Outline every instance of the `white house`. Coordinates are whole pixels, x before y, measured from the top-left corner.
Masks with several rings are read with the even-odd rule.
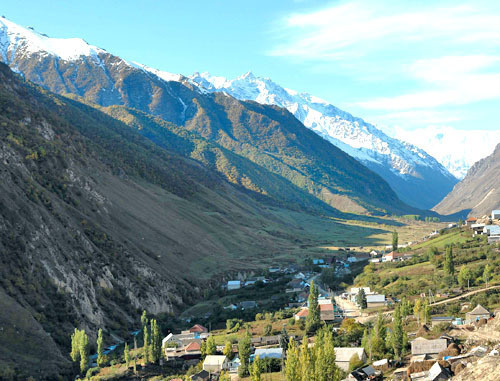
[[[353,356],[356,354],[361,361],[366,362],[367,357],[365,352],[363,348],[359,347],[360,348],[352,347],[334,347],[336,357],[335,360],[335,364],[341,369],[345,371],[349,371],[349,363]]]
[[[367,306],[368,308],[372,308],[382,306],[384,306],[386,302],[385,295],[379,294],[370,294],[366,295]]]
[[[491,216],[492,219],[500,219],[500,210],[493,210]]]
[[[203,370],[204,370],[211,373],[218,373],[222,371],[223,370],[227,370],[228,368],[228,360],[226,356],[222,355],[207,355],[203,363]]]
[[[241,281],[237,280],[230,280],[232,281],[228,281],[227,286],[228,291],[230,290],[234,290],[242,288],[241,287]]]

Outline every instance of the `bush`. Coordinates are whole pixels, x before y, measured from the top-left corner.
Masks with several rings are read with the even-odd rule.
[[[89,368],[86,373],[86,378],[89,379],[94,376],[98,374],[100,370],[100,368],[99,367],[95,367],[93,368]]]

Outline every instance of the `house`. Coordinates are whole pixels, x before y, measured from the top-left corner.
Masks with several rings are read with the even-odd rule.
[[[393,251],[388,254],[385,254],[382,258],[382,262],[386,262],[401,261],[409,258],[411,255],[403,253]]]
[[[207,371],[203,370],[199,372],[190,376],[190,380],[195,381],[208,381],[210,378],[210,373]]]
[[[420,337],[411,342],[411,350],[412,356],[421,355],[428,355],[432,357],[436,357],[440,352],[447,349],[447,339],[442,339],[428,340],[424,338]]]
[[[208,329],[205,327],[199,324],[196,324],[190,328],[187,332],[194,333],[208,333]],[[185,332],[184,330],[183,333]]]
[[[431,326],[433,327],[439,324],[445,323],[451,325],[453,322],[454,321],[454,317],[445,317],[437,316],[435,317],[431,317]]]
[[[239,357],[235,357],[234,359],[228,362],[228,368],[229,372],[234,373],[236,373],[237,372],[239,367],[241,364]]]
[[[255,352],[254,357],[258,357],[257,356],[261,359],[267,358],[282,359],[284,356],[283,349],[281,348],[257,348]]]
[[[377,251],[373,250],[369,253],[371,257],[375,257],[379,255],[379,253]]]
[[[228,368],[228,360],[226,356],[222,355],[207,355],[203,363],[203,370],[204,370],[211,373],[219,373],[223,370],[227,370]]]
[[[276,345],[280,344],[280,335],[275,335],[273,336],[268,336],[256,337],[251,339],[252,346],[257,347]]]
[[[385,295],[381,294],[367,294],[366,297],[367,304],[367,308],[374,308],[384,306],[386,305]]]
[[[471,323],[475,322],[483,318],[488,319],[490,318],[490,312],[481,305],[479,303],[473,310],[467,313],[466,314],[466,321],[470,322]]]
[[[492,210],[492,212],[491,216],[492,220],[496,220],[495,219],[499,220],[500,218],[500,210]]]
[[[248,309],[252,309],[257,307],[257,303],[254,301],[244,301],[239,303],[239,307],[243,310]]]
[[[295,320],[297,321],[301,320],[305,320],[307,318],[308,314],[308,309],[307,307],[303,307],[299,312],[295,314]]]
[[[162,339],[162,348],[164,348],[167,342],[172,339],[173,335],[172,333],[169,333],[166,337]]]
[[[345,371],[349,371],[349,363],[353,356],[356,354],[361,361],[365,362],[367,358],[364,349],[360,347],[334,347],[336,357],[335,360],[335,364],[341,369]]]
[[[465,221],[465,225],[467,226],[471,226],[471,225],[476,223],[477,219],[478,218],[471,217],[469,218]]]
[[[227,289],[228,291],[233,290],[240,289],[241,287],[241,281],[239,280],[232,280],[227,282]]]
[[[483,230],[484,230],[485,224],[479,223],[475,223],[477,224],[472,224],[470,227],[475,235],[482,234]]]
[[[368,366],[366,367],[357,369],[350,373],[346,379],[349,380],[356,381],[373,380],[382,374],[380,372],[375,370],[372,366]]]
[[[399,368],[395,370],[393,374],[393,380],[396,381],[404,381],[408,380],[408,368]]]
[[[388,370],[390,366],[389,362],[388,358],[376,361],[373,362],[372,365],[375,369],[380,371],[384,371]]]
[[[184,349],[184,351],[188,354],[193,354],[199,352],[201,355],[201,343],[197,342],[190,342]]]
[[[319,304],[320,310],[320,319],[323,321],[327,322],[331,322],[335,320],[334,311],[334,305],[331,303],[327,304]]]
[[[483,229],[483,234],[485,234],[488,236],[500,236],[500,226],[496,225],[485,225]]]

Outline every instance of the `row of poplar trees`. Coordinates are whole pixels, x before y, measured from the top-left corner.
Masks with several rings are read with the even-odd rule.
[[[149,320],[145,310],[141,317],[142,330],[143,332],[143,357],[145,365],[158,362],[162,354],[161,341],[161,333],[157,321],[154,319]],[[71,337],[71,351],[70,356],[73,362],[79,362],[81,373],[85,372],[90,365],[88,336],[85,331],[75,328],[74,332]],[[103,330],[99,328],[97,342],[97,367],[103,367],[106,363],[106,359],[104,355]],[[131,356],[128,343],[125,343],[124,356],[127,368],[131,362]],[[134,371],[136,367],[136,359],[134,359]]]

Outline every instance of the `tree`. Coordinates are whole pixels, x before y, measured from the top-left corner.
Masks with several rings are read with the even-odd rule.
[[[97,346],[97,365],[98,367],[102,367],[104,365],[103,348],[103,340],[102,329],[99,329],[98,331]]]
[[[130,360],[130,353],[128,345],[128,343],[125,343],[124,352],[124,359],[127,369],[129,368]]]
[[[372,359],[372,336],[374,336],[370,334],[367,328],[365,328],[362,339],[361,344],[367,354],[368,354],[370,362]]]
[[[392,247],[393,251],[397,251],[398,249],[398,233],[395,231],[393,231],[392,236]]]
[[[307,336],[304,336],[300,350],[299,363],[300,363],[301,375],[302,380],[314,380],[315,369],[314,368],[314,359],[312,351],[308,348],[308,340]]]
[[[152,319],[151,322],[151,358],[152,362],[157,363],[159,360],[161,356],[161,334],[156,320]]]
[[[485,280],[486,286],[487,287],[488,287],[488,283],[493,271],[492,267],[488,264],[486,264],[486,265],[483,272],[483,276]]]
[[[429,304],[427,300],[425,300],[425,301],[422,308],[422,320],[424,324],[429,324],[431,319],[430,308]]]
[[[289,336],[285,326],[284,324],[280,336],[280,346],[283,350],[286,353],[289,343]]]
[[[360,368],[364,363],[363,362],[356,353],[351,357],[351,358],[349,362],[349,371],[351,372],[356,369]]]
[[[143,310],[143,312],[141,316],[141,324],[143,328],[148,324],[148,320],[146,310]]]
[[[397,305],[394,311],[393,320],[392,343],[394,354],[396,358],[400,359],[402,354],[404,337],[402,322],[400,307],[401,306]]]
[[[414,315],[417,319],[418,325],[420,325],[420,315],[422,307],[421,300],[422,299],[417,299],[415,302],[413,310]]]
[[[260,381],[261,379],[261,364],[260,357],[258,356],[256,356],[251,367],[250,373],[251,375],[251,381]]]
[[[241,365],[238,370],[238,375],[242,378],[248,375],[248,369],[251,350],[251,335],[247,332],[243,338],[239,341],[238,346],[239,356]]]
[[[146,365],[148,364],[150,359],[149,356],[150,349],[149,348],[149,335],[147,323],[144,327],[144,343],[143,350],[144,364]]]
[[[449,246],[446,248],[446,252],[444,262],[444,269],[445,275],[452,276],[454,275],[455,271],[453,257],[452,248],[453,247]]]
[[[216,344],[214,336],[210,335],[212,336],[209,336],[206,342],[206,355],[215,355],[217,350],[216,348]]]
[[[207,356],[206,350],[207,344],[206,346],[206,341],[202,341],[200,346],[200,350],[202,358],[205,358],[206,354]]]
[[[289,343],[287,353],[285,365],[285,375],[286,381],[301,381],[301,372],[299,360],[299,350],[295,343],[294,339],[292,338]]]
[[[77,362],[79,360],[80,356],[80,351],[81,331],[76,328],[75,327],[74,332],[71,336],[71,344],[72,350],[71,348],[70,356],[73,362]]]
[[[230,341],[226,341],[225,344],[224,348],[223,353],[228,359],[232,360],[233,356],[232,345]]]
[[[361,309],[366,309],[367,307],[367,301],[365,292],[363,288],[360,288],[356,297],[356,301],[358,305],[359,305]]]
[[[263,335],[266,336],[270,336],[272,332],[272,326],[271,324],[267,324],[264,326]]]
[[[318,298],[319,294],[318,290],[313,281],[311,281],[310,292],[308,299],[309,312],[306,318],[305,328],[307,333],[310,334],[314,333],[319,328],[321,324],[320,315],[320,311],[318,303]]]
[[[376,355],[377,358],[380,358],[384,356],[386,348],[385,349],[386,329],[383,317],[381,313],[379,312],[376,323],[374,327],[372,337],[371,339],[372,353]]]
[[[459,284],[463,287],[470,287],[470,280],[473,278],[472,273],[470,269],[466,266],[462,266],[459,272],[458,276],[458,280]]]
[[[87,369],[89,361],[89,354],[88,337],[84,330],[82,330],[81,333],[80,341],[79,345],[80,353],[80,371],[83,373]]]

